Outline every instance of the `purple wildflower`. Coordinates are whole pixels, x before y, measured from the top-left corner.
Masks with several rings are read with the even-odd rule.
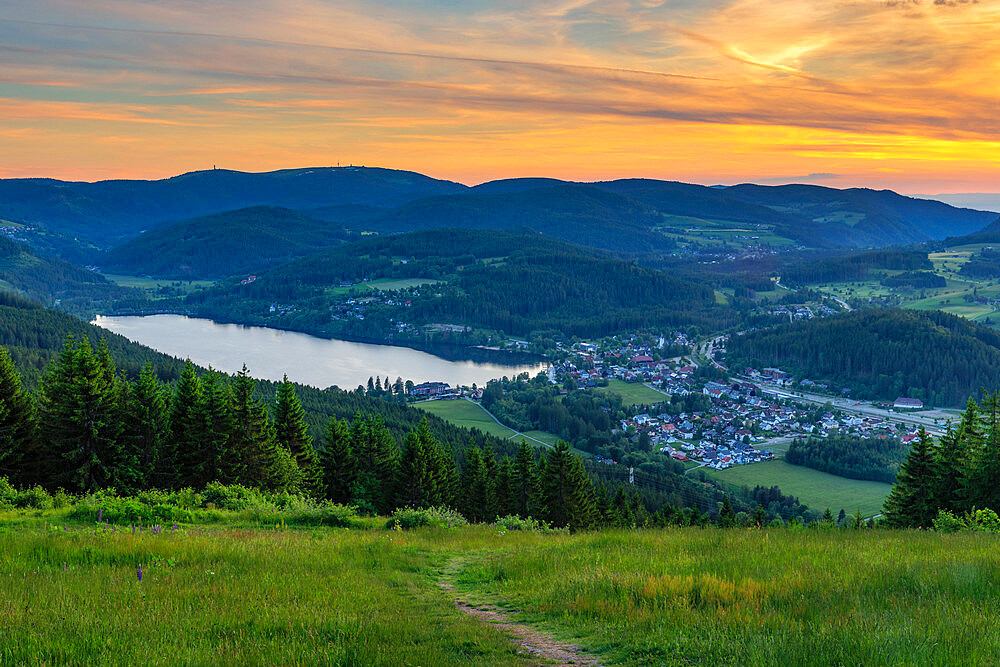
[[[142,572],[141,563],[137,568],[137,577],[139,582],[143,581],[142,580]]]
[[[99,508],[98,521],[99,523],[103,521],[103,508]]]

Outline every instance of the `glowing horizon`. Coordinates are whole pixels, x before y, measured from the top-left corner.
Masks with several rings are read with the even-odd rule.
[[[470,184],[498,178],[536,176],[588,181],[628,177],[660,178],[708,184],[805,182],[841,187],[859,186],[920,193],[997,192],[1000,176],[1000,5],[994,0],[847,0],[836,3],[789,0],[712,2],[637,0],[526,2],[403,3],[248,0],[210,3],[95,0],[82,6],[69,0],[0,1],[0,177],[46,177],[93,181],[111,178],[160,178],[216,166],[250,172],[349,163],[404,169]]]

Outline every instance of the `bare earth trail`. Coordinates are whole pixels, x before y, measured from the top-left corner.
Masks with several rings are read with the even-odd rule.
[[[472,604],[460,597],[450,579],[458,572],[459,560],[454,558],[448,565],[438,583],[439,587],[450,595],[458,609],[471,616],[496,626],[503,632],[510,636],[511,640],[518,645],[523,652],[539,659],[538,665],[568,665],[592,667],[599,667],[600,663],[596,658],[583,653],[579,647],[559,641],[548,635],[526,625],[513,621],[505,611],[497,607],[484,604]]]

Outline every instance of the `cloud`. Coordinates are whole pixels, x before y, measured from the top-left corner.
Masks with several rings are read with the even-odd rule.
[[[72,159],[58,153],[56,142],[105,143],[140,144],[152,163],[170,169],[195,145],[241,160],[323,158],[330,149],[387,156],[396,161],[433,160],[455,171],[492,161],[502,176],[524,164],[581,172],[587,152],[624,169],[630,164],[661,170],[664,175],[722,172],[739,163],[744,173],[806,174],[796,179],[842,181],[856,174],[956,173],[955,178],[996,178],[1000,120],[994,67],[1000,47],[997,3],[853,0],[831,3],[773,0],[692,1],[600,0],[538,3],[522,0],[411,3],[406,1],[232,0],[201,4],[175,0],[134,3],[92,0],[84,22],[74,0],[37,0],[28,8],[14,0],[0,0],[0,54],[4,63],[0,109],[10,130],[34,130],[55,161]],[[5,159],[35,164],[23,135],[3,135]],[[104,147],[85,159],[112,164],[126,154]],[[115,122],[134,131],[115,134],[106,129]]]

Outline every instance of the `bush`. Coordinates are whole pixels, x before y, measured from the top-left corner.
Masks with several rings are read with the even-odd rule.
[[[394,511],[386,525],[386,529],[409,529],[427,526],[431,526],[449,528],[468,524],[467,520],[455,510],[443,506],[423,509],[401,508]]]
[[[567,529],[558,529],[552,528],[548,522],[536,520],[530,517],[525,518],[515,515],[510,515],[503,517],[498,517],[492,526],[510,531],[540,532],[544,533],[563,532]]]
[[[260,509],[269,504],[264,498],[260,490],[248,488],[240,485],[226,485],[216,482],[212,482],[207,485],[201,496],[202,502],[206,504],[210,503],[219,509],[232,510]]]
[[[0,477],[0,507],[13,507],[17,496],[17,492],[6,477]]]
[[[22,491],[15,496],[15,506],[21,508],[48,509],[53,509],[53,499],[45,489],[37,485],[36,486]]]
[[[960,531],[981,532],[996,534],[1000,533],[1000,517],[993,509],[973,509],[960,518],[945,510],[940,510],[933,523],[936,531],[951,533]]]

